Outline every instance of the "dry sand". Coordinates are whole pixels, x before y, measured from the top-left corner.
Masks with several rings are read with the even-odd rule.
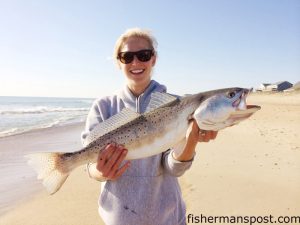
[[[183,195],[187,205],[187,214],[211,216],[262,216],[271,214],[275,217],[293,215],[300,215],[300,93],[291,94],[255,94],[249,97],[249,102],[261,105],[262,109],[252,117],[237,126],[226,129],[220,132],[216,140],[209,143],[202,143],[198,145],[197,154],[195,161],[191,169],[180,179]],[[84,166],[77,169],[68,179],[66,183],[60,191],[51,197],[42,189],[38,183],[31,180],[32,173],[27,172],[24,178],[25,187],[20,186],[12,189],[20,194],[30,185],[39,191],[35,194],[27,192],[27,197],[18,198],[21,203],[11,208],[4,214],[0,215],[0,225],[36,225],[40,224],[47,225],[65,224],[72,225],[85,225],[103,224],[97,213],[97,200],[99,192],[99,184],[87,177]],[[22,154],[30,149],[34,151],[42,149],[48,151],[60,149],[70,151],[75,147],[80,147],[79,134],[83,126],[79,125],[63,129],[55,130],[49,130],[33,134],[21,135],[8,138],[0,139],[0,152],[1,166],[7,157],[4,149],[17,150],[17,154]],[[11,199],[11,190],[3,190],[0,200],[6,198]],[[16,159],[16,164],[22,161]],[[9,179],[9,173],[5,178]]]
[[[249,103],[258,104],[262,106],[261,110],[248,120],[243,122],[237,126],[226,129],[219,134],[216,140],[208,144],[199,144],[196,162],[191,170],[186,173],[181,179],[184,198],[187,203],[187,212],[197,215],[217,216],[228,215],[271,215],[276,216],[300,215],[300,94],[255,94],[249,97]]]

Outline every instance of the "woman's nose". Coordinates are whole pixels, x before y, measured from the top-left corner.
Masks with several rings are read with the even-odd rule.
[[[137,57],[138,56],[134,56],[132,63],[134,65],[141,63],[140,62]]]

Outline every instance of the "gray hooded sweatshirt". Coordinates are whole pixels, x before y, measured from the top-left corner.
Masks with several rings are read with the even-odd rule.
[[[180,188],[177,177],[181,175],[190,168],[192,161],[184,162],[176,161],[172,155],[172,150],[167,150],[158,155],[142,159],[132,160],[131,165],[121,177],[115,181],[107,181],[101,183],[101,192],[99,200],[99,213],[103,220],[108,225],[181,225],[185,224],[185,205],[183,201]],[[166,87],[153,80],[144,92],[138,97],[134,96],[127,86],[121,91],[115,95],[98,99],[93,104],[88,115],[86,123],[86,128],[82,135],[83,144],[86,146],[85,139],[91,130],[98,124],[121,111],[124,108],[128,108],[140,113],[144,112],[150,100],[151,93],[156,92],[166,92]]]

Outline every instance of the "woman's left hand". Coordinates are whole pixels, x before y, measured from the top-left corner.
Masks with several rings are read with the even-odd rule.
[[[201,130],[198,126],[195,120],[192,120],[187,131],[186,135],[186,139],[187,141],[196,142],[208,142],[215,139],[218,133],[218,131],[213,131]]]
[[[215,139],[218,133],[217,131],[211,131],[201,130],[198,126],[195,120],[192,120],[186,133],[186,139],[184,142],[184,146],[181,146],[178,151],[176,149],[173,153],[173,158],[179,161],[187,161],[191,160],[194,156],[196,148],[197,143],[200,142],[208,142]],[[183,149],[180,148],[182,147]]]

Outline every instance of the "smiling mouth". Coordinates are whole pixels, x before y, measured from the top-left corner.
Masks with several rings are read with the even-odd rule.
[[[144,69],[138,69],[134,70],[130,70],[131,73],[135,75],[143,74],[142,73],[146,70]]]

